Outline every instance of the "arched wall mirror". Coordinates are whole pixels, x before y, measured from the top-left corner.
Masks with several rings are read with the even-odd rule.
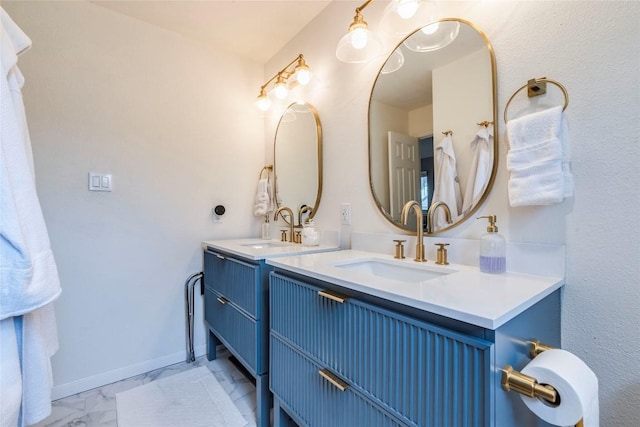
[[[439,208],[429,232],[435,233],[450,229],[471,216],[487,196],[495,178],[497,167],[497,138],[493,138],[493,128],[497,115],[496,63],[492,46],[484,34],[471,23],[457,19],[445,19],[437,22],[438,30],[446,33],[438,38],[447,45],[435,49],[429,40],[436,24],[431,24],[411,34],[398,45],[382,67],[373,86],[369,107],[369,175],[372,194],[380,211],[391,222],[402,229],[416,231],[416,216],[411,214],[407,225],[401,224],[400,215],[403,205],[410,200],[421,202],[426,232],[428,207],[439,200],[447,200],[452,216],[452,224],[446,223],[442,210]],[[453,158],[456,164],[456,173],[451,172]],[[452,131],[448,138],[443,132]]]
[[[317,112],[313,106],[307,103],[293,103],[285,111],[281,117],[276,131],[274,145],[274,174],[275,178],[274,189],[275,202],[278,207],[287,206],[296,214],[295,225],[299,225],[299,218],[313,218],[319,205],[322,191],[322,134],[320,121]]]

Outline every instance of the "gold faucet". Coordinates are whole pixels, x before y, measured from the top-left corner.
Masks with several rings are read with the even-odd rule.
[[[445,214],[445,218],[448,224],[452,224],[451,215],[450,209],[446,203],[442,201],[438,201],[430,205],[427,215],[427,234],[433,233],[433,225],[435,213],[438,207],[443,207]]]
[[[307,212],[312,213],[313,209],[313,208],[307,205],[302,205],[299,210],[298,213],[298,227],[302,227],[302,217],[305,212]]]
[[[416,215],[417,219],[416,242],[416,255],[414,260],[418,262],[426,262],[424,254],[423,231],[423,219],[421,205],[417,201],[411,200],[404,205],[401,214],[401,221],[405,226],[408,221],[408,214],[412,207],[414,208]]]
[[[291,209],[285,206],[283,206],[278,208],[275,212],[274,217],[274,221],[277,221],[279,215],[280,215],[286,223],[286,219],[283,214],[282,211],[286,211],[289,215],[289,225],[290,229],[289,234],[289,242],[294,242],[294,220],[293,213]]]

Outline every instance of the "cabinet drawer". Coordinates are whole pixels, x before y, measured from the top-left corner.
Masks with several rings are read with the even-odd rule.
[[[320,288],[273,273],[271,279],[271,332],[311,355],[384,407],[408,423],[423,426],[488,426],[489,413],[488,408],[490,384],[491,342],[464,335],[379,307],[353,299],[341,303],[318,295]]]
[[[205,319],[211,329],[227,348],[233,351],[253,375],[260,374],[267,366],[257,366],[257,345],[259,342],[258,331],[259,323],[236,308],[221,295],[210,289],[205,289],[204,301],[205,303]]]
[[[257,308],[258,304],[257,300],[260,294],[260,277],[259,266],[247,263],[221,253],[214,252],[207,250],[204,254],[204,263],[205,285],[209,287],[233,302],[255,318],[260,319],[260,312]]]
[[[271,391],[307,426],[314,427],[352,427],[356,426],[379,427],[388,427],[404,425],[357,392],[349,388],[343,392],[318,373],[322,368],[311,360],[292,348],[273,335],[270,342],[272,370],[270,378]]]

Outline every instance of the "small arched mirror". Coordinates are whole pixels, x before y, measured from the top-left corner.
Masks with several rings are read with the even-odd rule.
[[[496,68],[493,50],[487,37],[471,23],[456,19],[445,19],[429,25],[411,34],[398,45],[382,67],[373,86],[369,108],[369,173],[371,190],[377,205],[384,216],[395,225],[406,230],[416,230],[416,218],[412,213],[406,225],[401,223],[400,214],[406,201],[415,200],[421,203],[426,231],[435,233],[450,229],[470,217],[486,197],[494,181],[497,168],[497,139],[493,135],[493,125],[497,117],[496,94]],[[452,224],[447,223],[440,208],[427,229],[427,215],[430,205],[443,200],[451,210]]]
[[[288,206],[299,218],[310,219],[315,215],[320,202],[322,187],[322,138],[321,125],[317,112],[313,106],[307,103],[294,103],[287,108],[281,117],[275,134],[274,149],[275,199],[277,207]]]

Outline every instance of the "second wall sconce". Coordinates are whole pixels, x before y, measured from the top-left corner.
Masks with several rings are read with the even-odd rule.
[[[341,38],[336,49],[336,56],[340,61],[348,63],[358,63],[365,62],[373,58],[379,54],[383,45],[377,35],[368,29],[368,25],[361,13],[373,0],[368,0],[355,9],[355,15],[353,21],[349,26],[348,33]]]
[[[261,111],[266,111],[270,108],[271,102],[268,96],[272,94],[278,99],[282,100],[287,97],[290,87],[296,84],[305,85],[309,83],[311,79],[311,73],[309,67],[305,61],[303,54],[299,54],[296,58],[289,63],[272,77],[263,85],[261,86],[259,95],[256,101],[256,105]],[[270,84],[275,81],[273,88],[271,90],[267,90]]]

